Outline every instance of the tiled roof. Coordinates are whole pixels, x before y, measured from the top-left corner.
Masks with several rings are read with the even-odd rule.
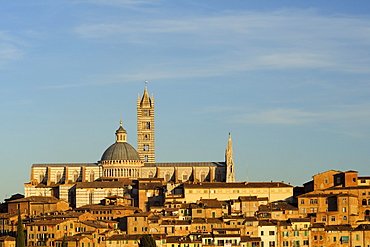
[[[260,220],[258,223],[259,226],[275,226],[276,224],[275,223],[270,221]]]
[[[127,183],[126,181],[96,181],[92,182],[77,182],[76,184],[76,188],[124,188],[126,184],[127,185],[131,184],[131,182]]]
[[[315,223],[311,224],[311,227],[309,228],[324,228],[325,226],[325,224],[321,223]]]
[[[96,163],[53,163],[51,164],[34,164],[33,163],[32,168],[39,167],[78,167],[95,166],[100,166]]]
[[[166,243],[192,243],[195,241],[193,241],[187,236],[167,236],[166,241]],[[198,242],[200,241],[196,241],[194,242]]]
[[[0,219],[8,219],[13,217],[17,217],[18,216],[17,212],[16,214],[8,213],[0,213]]]
[[[144,163],[144,167],[221,167],[225,166],[225,162],[174,162],[170,163]]]
[[[141,210],[137,207],[132,206],[118,205],[103,205],[91,204],[87,204],[89,205],[85,205],[75,209],[78,211],[85,210],[121,210]]]
[[[139,212],[141,213],[137,213],[127,216],[128,217],[147,217],[153,214],[153,212]]]
[[[352,229],[351,225],[326,225],[325,228],[326,231],[351,231]]]
[[[107,227],[103,225],[98,221],[94,221],[89,220],[85,221],[81,221],[81,223],[82,223],[89,226],[96,228],[102,228],[106,229]]]
[[[298,208],[291,205],[285,202],[279,202],[277,203],[271,203],[267,205],[260,205],[259,207],[259,211],[263,212],[264,211],[275,211],[290,210],[294,210],[298,211]]]
[[[160,182],[148,182],[144,183],[139,183],[138,188],[141,190],[149,190],[163,187],[163,184]]]
[[[292,222],[309,222],[312,220],[309,218],[289,218],[289,221]]]
[[[117,235],[112,235],[111,237],[107,238],[108,241],[112,241],[129,240],[136,240],[138,241],[141,237],[143,235],[132,235],[121,234]]]
[[[354,230],[359,231],[365,231],[363,230],[368,231],[370,230],[370,225],[368,224],[361,224],[357,226]]]
[[[205,208],[222,208],[222,206],[220,202],[216,199],[199,199],[197,203]]]
[[[1,236],[0,238],[0,242],[11,241],[16,241],[16,238],[11,236]]]
[[[190,221],[186,220],[163,220],[161,223],[161,225],[189,225],[191,224]]]
[[[66,220],[37,220],[39,221],[35,221],[28,224],[28,225],[33,226],[44,226],[49,225],[49,226],[53,225],[57,225],[61,223],[68,221]]]
[[[289,187],[293,187],[293,186],[280,182],[236,182],[232,183],[216,182],[203,182],[201,183],[185,183],[184,186],[185,189],[200,188],[198,189],[205,188],[280,188],[278,187],[284,188]]]
[[[259,242],[262,240],[260,239],[262,238],[258,237],[242,236],[241,238],[241,242]]]
[[[60,200],[55,197],[43,196],[29,196],[31,197],[27,197],[10,201],[7,203],[14,203],[25,202],[42,203],[44,204],[55,203],[59,202]]]
[[[302,198],[322,197],[353,197],[357,197],[356,195],[347,193],[324,193],[310,192],[305,194],[297,196],[297,197]],[[370,187],[367,188],[370,189]],[[342,189],[344,189],[343,187]]]

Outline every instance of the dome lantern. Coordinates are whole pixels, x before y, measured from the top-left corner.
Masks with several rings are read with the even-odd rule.
[[[117,129],[116,134],[116,142],[127,142],[126,136],[127,138],[127,133],[125,129],[122,126],[122,120],[120,120],[120,127]]]

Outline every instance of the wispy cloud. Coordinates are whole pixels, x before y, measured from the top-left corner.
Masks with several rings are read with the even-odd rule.
[[[292,108],[279,108],[264,110],[257,112],[251,112],[235,115],[232,121],[239,123],[262,124],[274,124],[297,125],[326,124],[361,126],[369,126],[370,120],[370,103],[364,103],[366,104],[350,105],[340,105],[323,108],[325,109],[311,110],[307,110]]]
[[[146,4],[153,4],[160,1],[146,0],[75,0],[74,3],[86,3],[100,5],[105,5],[123,7],[132,6],[136,6]]]
[[[20,46],[20,42],[15,38],[10,35],[6,32],[2,31],[0,31],[0,65],[5,63],[9,61],[10,60],[15,60],[21,58],[23,55],[23,53],[19,47]]]
[[[170,44],[166,41],[171,39],[171,46],[184,52],[201,53],[203,66],[208,63],[211,68],[210,74],[223,68],[224,73],[253,70],[266,69],[311,68],[323,68],[334,70],[361,73],[369,73],[370,57],[368,53],[370,42],[370,20],[362,17],[342,16],[321,16],[313,10],[281,10],[272,12],[258,12],[242,11],[222,12],[212,16],[198,16],[190,15],[171,17],[165,12],[160,15],[151,15],[145,16],[140,20],[131,20],[127,17],[104,23],[82,24],[74,28],[74,32],[84,38],[104,42],[116,42],[134,45],[149,44],[154,47],[159,48]],[[192,64],[197,63],[195,59]]]

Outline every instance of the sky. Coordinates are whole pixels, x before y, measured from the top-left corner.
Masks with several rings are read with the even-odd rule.
[[[16,193],[23,193],[23,184],[29,182],[31,165],[35,163],[93,163],[98,161],[106,148],[115,142],[115,133],[121,118],[128,133],[128,142],[136,147],[136,102],[138,94],[142,94],[146,80],[149,93],[155,96],[156,162],[223,161],[229,131],[232,135],[237,181],[282,181],[298,186],[310,180],[314,174],[333,169],[342,171],[355,170],[362,176],[370,176],[370,1],[296,1],[280,0],[253,1],[187,0],[182,1],[160,0],[45,0],[34,1],[20,0],[16,1],[2,1],[0,8],[0,153],[1,161],[0,184],[0,202]]]

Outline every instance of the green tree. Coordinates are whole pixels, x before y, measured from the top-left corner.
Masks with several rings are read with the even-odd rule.
[[[147,234],[144,235],[140,238],[139,247],[156,247],[156,245],[155,241],[153,237]]]
[[[68,245],[66,241],[66,236],[65,234],[62,240],[61,247],[67,247]]]
[[[23,224],[20,212],[19,210],[18,215],[17,230],[16,243],[16,247],[25,247],[25,237],[24,233]]]

